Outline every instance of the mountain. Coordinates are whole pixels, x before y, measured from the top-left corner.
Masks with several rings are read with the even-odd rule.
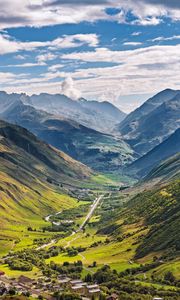
[[[180,113],[180,95],[179,91],[174,91],[170,89],[163,91],[147,101],[140,107],[129,115],[118,127],[119,131],[122,135],[130,144],[136,152],[142,155],[146,153],[153,148],[159,144],[177,129],[180,125],[179,115]]]
[[[129,145],[122,140],[121,138],[108,135],[86,127],[74,121],[50,114],[44,111],[35,109],[33,106],[25,105],[20,101],[15,103],[0,115],[0,117],[9,122],[25,127],[41,139],[66,153],[75,159],[91,167],[95,170],[105,172],[117,170],[124,164],[129,163],[133,160],[133,152]]]
[[[105,133],[109,133],[117,123],[122,121],[125,118],[126,114],[121,111],[116,107],[112,104],[108,102],[88,101],[82,98],[76,101],[69,98],[64,95],[58,94],[53,95],[44,93],[37,95],[33,95],[30,97],[26,96],[22,97],[22,101],[26,104],[33,106],[38,109],[44,110],[49,113],[58,115],[64,118],[68,118],[76,121],[84,126],[89,127],[98,131],[101,131]]]
[[[158,181],[168,181],[176,178],[180,178],[180,152],[175,155],[162,162],[157,166],[151,170],[149,174],[143,179],[146,181],[150,181],[154,179],[158,179]]]
[[[178,128],[172,135],[150,151],[146,154],[128,166],[127,165],[126,172],[129,173],[133,174],[136,176],[140,178],[146,175],[156,166],[162,161],[174,155],[179,152],[180,152],[180,128]]]
[[[50,212],[55,211],[63,206],[68,207],[72,205],[75,201],[72,197],[67,196],[68,190],[82,186],[82,181],[87,182],[92,174],[92,171],[87,167],[71,158],[62,152],[55,149],[37,139],[36,137],[25,129],[18,126],[12,125],[4,121],[0,121],[0,200],[0,219],[1,229],[10,223],[20,225],[36,220],[41,219],[41,216],[45,216]]]
[[[136,251],[136,258],[143,257],[152,252],[165,251],[164,253],[167,253],[173,250],[174,255],[180,250],[179,246],[180,234],[179,230],[180,212],[180,181],[178,180],[173,182],[172,182],[163,187],[159,187],[151,190],[143,192],[134,197],[128,204],[126,215],[127,219],[129,218],[138,219],[140,218],[144,220],[144,225],[149,227],[148,233],[141,238],[141,242],[139,246]]]
[[[119,125],[119,129],[122,134],[122,135],[131,134],[138,126],[138,120],[142,117],[148,114],[165,102],[171,99],[177,95],[179,91],[174,90],[170,89],[167,89],[160,92],[145,102],[143,104],[128,115],[126,117]]]

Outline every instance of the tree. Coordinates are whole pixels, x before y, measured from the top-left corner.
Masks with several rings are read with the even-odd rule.
[[[171,283],[175,281],[175,278],[172,272],[171,271],[167,271],[169,272],[166,272],[164,276],[164,280],[171,282]]]
[[[90,273],[88,273],[85,277],[85,281],[88,282],[92,282],[92,277]]]
[[[95,260],[92,265],[93,268],[97,266],[97,262]]]

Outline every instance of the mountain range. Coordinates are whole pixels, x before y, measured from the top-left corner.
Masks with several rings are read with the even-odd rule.
[[[71,99],[66,96],[59,94],[54,95],[42,93],[43,94],[29,96],[21,95],[20,97],[24,104],[27,104],[33,106],[37,109],[40,109],[52,114],[58,115],[64,118],[74,120],[79,123],[87,127],[106,133],[110,133],[115,125],[120,122],[125,118],[126,114],[121,111],[111,103],[106,101],[102,102],[94,101],[87,101],[86,99],[82,98],[76,101]]]
[[[167,159],[178,152],[180,148],[179,144],[180,110],[180,90],[165,89],[151,98],[133,112],[126,116],[117,108],[108,102],[88,101],[82,98],[75,101],[63,95],[57,94],[56,95],[44,94],[28,96],[25,94],[8,94],[5,92],[0,92],[0,117],[7,121],[24,127],[33,133],[39,138],[49,144],[66,153],[75,159],[85,164],[99,172],[110,173],[120,171],[125,167],[125,172],[129,175],[139,178],[145,176],[158,164],[165,159]]]
[[[87,127],[74,121],[57,115],[53,115],[29,105],[25,105],[19,98],[18,101],[13,102],[9,101],[0,116],[3,119],[7,121],[24,127],[36,135],[42,140],[66,153],[75,159],[93,168],[94,170],[104,172],[111,172],[117,170],[122,166],[133,161],[134,160],[133,151],[130,146],[119,137],[103,133]]]

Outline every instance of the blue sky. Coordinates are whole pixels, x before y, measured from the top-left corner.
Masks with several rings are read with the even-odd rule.
[[[76,100],[80,96],[90,99],[108,100],[127,112],[132,110],[153,94],[168,87],[176,89],[180,89],[180,4],[178,0],[139,0],[135,1],[115,0],[43,0],[0,0],[0,89],[9,92],[24,92],[29,94],[45,92],[54,93],[63,93]]]

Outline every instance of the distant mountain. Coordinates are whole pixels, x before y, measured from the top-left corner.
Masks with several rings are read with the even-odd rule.
[[[22,99],[24,103],[34,106],[35,108],[43,110],[49,113],[58,115],[62,117],[72,119],[85,126],[105,133],[109,133],[117,123],[121,122],[125,118],[126,114],[121,111],[116,107],[112,104],[108,102],[88,101],[82,98],[76,101],[73,100],[63,95],[59,94],[54,95],[43,93],[39,95],[33,95],[30,97],[23,97]]]
[[[156,146],[173,133],[180,125],[180,121],[179,117],[180,113],[180,92],[171,90],[165,90],[147,101],[139,108],[133,112],[119,125],[118,129],[126,140],[128,141],[135,151],[141,155],[143,155]]]
[[[42,140],[63,151],[75,159],[82,162],[91,167],[95,170],[103,172],[111,172],[117,170],[125,164],[133,161],[133,150],[120,138],[105,134],[86,127],[74,121],[66,119],[53,115],[41,110],[38,110],[31,106],[25,105],[20,101],[12,105],[12,107],[8,107],[7,111],[0,113],[0,117],[9,122],[23,126],[35,134]]]
[[[166,160],[161,162],[159,165],[152,169],[150,173],[143,179],[146,181],[150,181],[154,179],[158,179],[158,181],[169,181],[176,178],[180,178],[180,152],[175,155],[171,157]]]
[[[125,119],[120,123],[118,128],[122,134],[123,135],[131,135],[136,128],[138,128],[138,120],[142,117],[150,113],[151,112],[163,103],[171,99],[177,95],[179,91],[174,90],[170,89],[167,89],[160,92],[145,102],[143,104],[128,115],[127,115]]]
[[[140,178],[144,177],[146,175],[156,166],[160,164],[160,162],[170,157],[179,152],[180,152],[180,128],[178,128],[172,135],[150,151],[146,154],[128,166],[127,165],[126,171],[128,174],[130,173]]]
[[[12,125],[4,121],[0,121],[0,196],[1,200],[0,207],[0,221],[1,229],[5,227],[8,223],[20,225],[35,222],[36,217],[39,221],[50,212],[55,211],[62,208],[62,206],[68,207],[75,201],[66,195],[71,188],[82,187],[82,180],[87,183],[93,172],[87,167],[71,158],[62,152],[54,149],[48,145],[40,141],[32,134],[25,129],[18,126]]]

